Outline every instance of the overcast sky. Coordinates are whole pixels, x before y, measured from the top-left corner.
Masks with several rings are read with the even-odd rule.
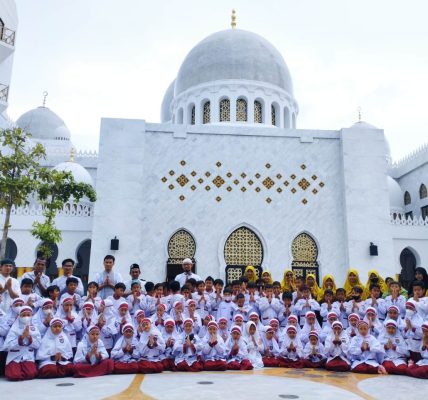
[[[390,143],[393,158],[397,159],[428,141],[428,0],[241,0],[228,1],[174,0],[151,1],[141,0],[17,0],[19,24],[8,112],[14,120],[27,110],[41,105],[43,91],[48,91],[47,106],[64,119],[72,134],[72,141],[78,148],[98,149],[100,117],[116,117],[144,119],[150,122],[160,122],[160,105],[166,88],[175,77],[185,56],[200,40],[214,32],[230,28],[230,10],[236,7],[238,28],[249,30],[264,36],[281,52],[291,72],[295,95],[301,109],[297,122],[299,128],[338,129],[352,125],[357,119],[357,108],[361,106],[363,120],[384,129]]]

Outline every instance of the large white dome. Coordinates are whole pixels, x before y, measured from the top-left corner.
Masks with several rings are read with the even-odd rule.
[[[74,180],[78,183],[85,183],[93,186],[93,181],[91,176],[87,170],[81,165],[75,162],[71,161],[66,161],[68,162],[63,162],[54,167],[54,170],[70,172],[73,176]]]
[[[292,95],[293,91],[291,77],[287,66],[282,56],[275,47],[262,37],[252,32],[236,29],[228,29],[210,35],[194,47],[186,57],[180,68],[175,85],[175,97],[188,89],[201,84],[221,80],[245,80],[262,82],[277,86]]]
[[[61,140],[70,141],[70,132],[61,118],[47,107],[40,106],[23,114],[16,122],[17,125],[26,132],[31,133],[33,139],[50,140]]]

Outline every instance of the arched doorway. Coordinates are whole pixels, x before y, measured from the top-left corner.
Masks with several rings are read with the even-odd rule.
[[[307,274],[314,274],[318,283],[319,283],[319,271],[317,257],[318,259],[318,247],[315,241],[308,233],[302,233],[297,235],[293,241],[291,246],[291,250],[293,259],[292,264],[292,269],[296,276],[300,276],[306,279]]]
[[[58,277],[57,259],[58,257],[58,246],[55,244],[48,244],[48,246],[51,250],[52,251],[52,255],[47,259],[46,264],[46,272],[44,273],[50,277],[51,281],[56,278]],[[37,252],[37,257],[40,257],[42,254],[38,249]],[[37,247],[39,247],[43,244],[41,244]]]
[[[7,238],[6,244],[5,257],[10,259],[15,260],[17,256],[17,246],[13,239],[9,238]]]
[[[192,259],[193,263],[193,267],[192,271],[195,272],[196,270],[196,261],[194,258],[196,251],[196,245],[195,241],[193,237],[186,229],[181,229],[172,235],[168,243],[168,253],[167,270],[167,274],[166,278],[167,282],[173,280],[177,274],[182,273],[182,261],[186,258]]]
[[[241,277],[246,267],[250,265],[254,266],[260,277],[262,270],[261,266],[263,261],[263,245],[257,234],[247,227],[240,227],[232,232],[226,240],[224,248],[224,257],[226,265],[226,282],[228,283]]]
[[[74,273],[77,276],[81,278],[82,282],[86,288],[88,282],[89,268],[90,262],[91,244],[91,240],[87,239],[80,244],[76,252],[76,256],[77,262],[75,266]]]
[[[400,260],[401,270],[399,279],[402,286],[407,290],[408,290],[411,283],[413,282],[415,274],[415,269],[417,265],[417,261],[415,255],[409,248],[404,248],[400,254]]]

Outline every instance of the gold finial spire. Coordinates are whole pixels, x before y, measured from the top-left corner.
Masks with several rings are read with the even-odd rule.
[[[231,21],[231,25],[232,29],[235,29],[236,27],[236,13],[235,9],[232,9]]]
[[[43,93],[43,107],[47,106],[46,105],[46,99],[48,95],[48,93],[49,92],[45,91]]]
[[[362,116],[361,114],[362,108],[359,106],[357,110],[358,112],[358,122],[361,122],[362,120]]]
[[[71,147],[69,161],[71,162],[75,162],[75,151],[74,147]]]

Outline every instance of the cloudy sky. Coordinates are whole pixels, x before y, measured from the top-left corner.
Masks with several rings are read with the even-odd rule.
[[[300,107],[298,128],[335,129],[349,126],[357,120],[357,109],[361,106],[363,119],[385,130],[395,160],[428,141],[428,22],[428,2],[424,0],[238,0],[231,1],[171,0],[154,1],[137,0],[17,0],[19,24],[10,98],[9,115],[15,119],[24,112],[41,104],[43,91],[49,91],[47,105],[64,119],[72,134],[72,140],[78,148],[97,149],[100,117],[140,118],[152,122],[159,122],[160,106],[164,92],[177,73],[183,59],[193,46],[209,34],[230,27],[231,8],[237,8],[238,28],[254,31],[263,36],[279,49],[288,65],[293,79],[295,94]]]

